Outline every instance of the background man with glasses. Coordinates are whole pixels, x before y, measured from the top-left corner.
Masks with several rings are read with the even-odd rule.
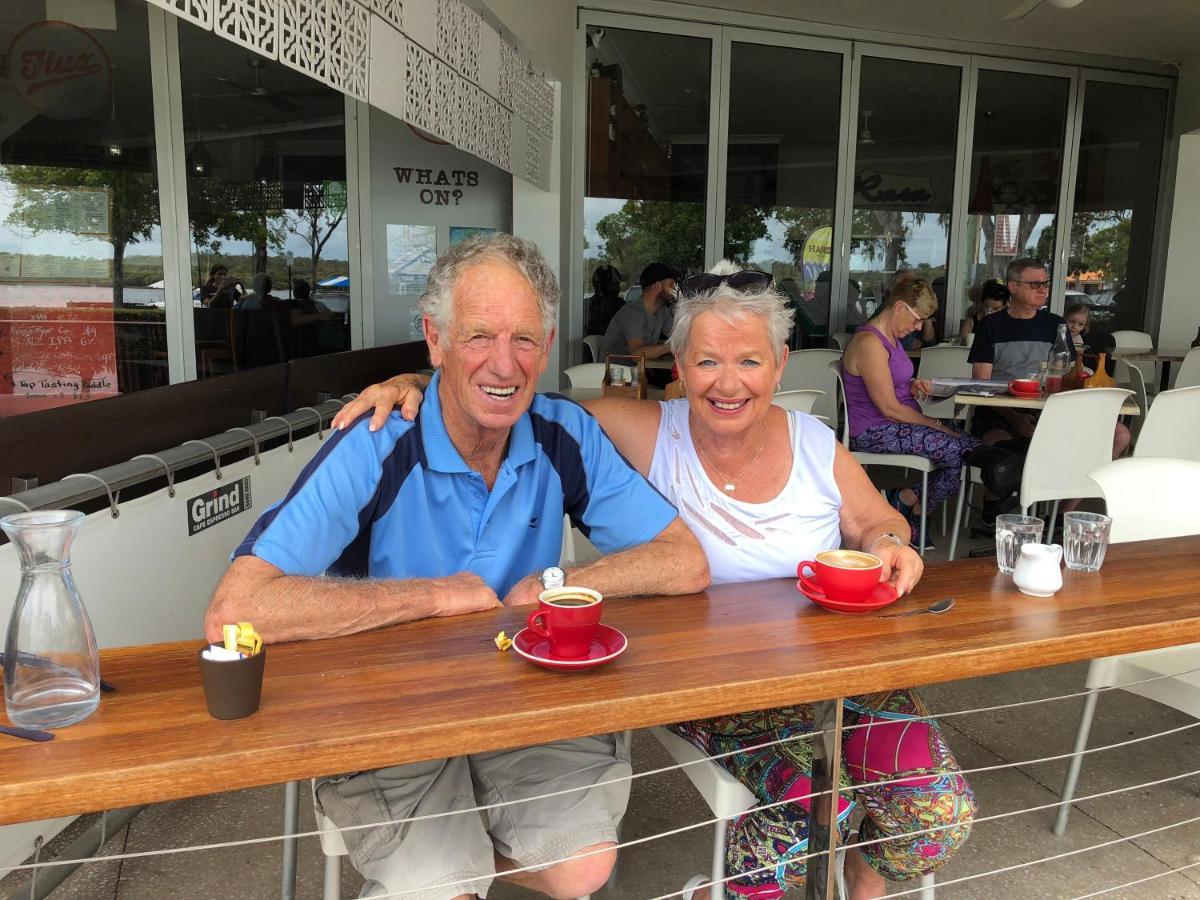
[[[1038,377],[1039,366],[1045,362],[1063,318],[1044,308],[1049,300],[1049,277],[1043,262],[1031,257],[1015,259],[1007,268],[1006,281],[1010,296],[1007,308],[980,321],[968,358],[972,365],[972,377],[979,379],[1010,379]],[[1037,418],[1028,410],[997,408],[980,408],[975,411],[973,432],[991,445],[1015,437],[1028,439],[1033,433]]]

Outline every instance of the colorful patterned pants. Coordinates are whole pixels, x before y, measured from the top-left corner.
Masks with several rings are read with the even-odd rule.
[[[843,735],[842,785],[857,785],[897,778],[890,784],[853,790],[843,787],[839,797],[838,823],[844,840],[856,805],[865,813],[858,832],[860,841],[889,839],[860,849],[868,863],[885,878],[902,882],[935,871],[966,841],[976,809],[973,795],[935,721],[912,719],[929,713],[913,690],[901,690],[845,699],[843,721],[848,730]],[[779,897],[789,888],[803,884],[807,864],[793,860],[809,852],[809,799],[743,814],[729,828],[726,849],[726,875],[764,869],[726,882],[726,898],[767,900]],[[811,705],[801,705],[671,725],[672,730],[712,755],[813,732]],[[753,792],[761,805],[804,796],[811,792],[812,739],[800,739],[760,749],[745,750],[717,760]],[[929,834],[912,835],[912,831],[949,826]]]
[[[925,457],[935,464],[935,470],[929,476],[929,496],[925,498],[926,509],[930,514],[947,498],[954,495],[959,489],[961,468],[965,456],[981,445],[982,441],[965,434],[951,435],[928,426],[898,422],[871,427],[850,441],[852,450],[874,453],[910,454]]]

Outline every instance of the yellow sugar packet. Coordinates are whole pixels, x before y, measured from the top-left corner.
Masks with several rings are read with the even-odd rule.
[[[507,636],[505,631],[501,630],[493,640],[499,651],[506,651],[511,647],[513,643],[512,639]]]

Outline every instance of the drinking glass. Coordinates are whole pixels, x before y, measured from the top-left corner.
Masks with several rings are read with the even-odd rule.
[[[1013,575],[1016,562],[1020,555],[1020,548],[1025,544],[1041,542],[1045,522],[1040,518],[1015,514],[997,515],[995,527],[996,555],[999,569],[1003,574]]]
[[[1103,563],[1109,541],[1112,519],[1106,515],[1084,512],[1069,512],[1064,514],[1064,540],[1065,560],[1067,568],[1074,571],[1091,572],[1099,571]]]

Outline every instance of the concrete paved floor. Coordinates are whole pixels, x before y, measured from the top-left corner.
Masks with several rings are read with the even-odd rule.
[[[1052,809],[979,822],[968,844],[937,876],[943,882],[1076,850],[1200,816],[1200,777],[1195,777],[1079,803],[1064,838],[1051,835]],[[971,775],[983,818],[1056,801],[1065,763],[1017,764],[1070,750],[1082,701],[1072,699],[1001,711],[945,718],[942,724],[963,768],[1005,767]],[[230,896],[262,898],[279,897],[281,862],[277,843],[85,864],[54,893],[55,900],[177,900]],[[1200,821],[1053,861],[939,888],[937,896],[976,900],[1076,898],[1200,861]],[[152,806],[107,841],[103,854],[132,853],[275,835],[281,828],[283,790],[277,786]],[[631,847],[623,852],[616,885],[595,895],[600,900],[636,900],[678,891],[689,876],[707,870],[712,833],[705,827]],[[1084,796],[1200,769],[1199,729],[1092,755],[1086,760],[1077,795]],[[1082,689],[1085,663],[929,686],[921,692],[937,713],[1068,694]],[[627,842],[709,819],[709,811],[681,773],[635,779],[622,837]],[[1119,690],[1102,696],[1092,732],[1092,747],[1184,726],[1195,721],[1169,708]],[[1200,900],[1199,867],[1104,895],[1149,900]],[[323,860],[315,837],[300,842],[297,898],[321,898]],[[646,772],[672,762],[648,733],[634,735],[635,772]],[[28,874],[15,873],[0,881],[0,896],[28,896]],[[499,882],[489,894],[495,900],[521,900],[535,895]],[[355,897],[362,879],[345,863],[342,872],[342,896]],[[314,825],[307,784],[302,788],[301,829],[310,831]],[[80,820],[50,848],[64,845],[88,820]],[[945,539],[928,561],[945,560]],[[988,546],[986,541],[969,540],[965,548]],[[892,894],[909,886],[891,885]]]

